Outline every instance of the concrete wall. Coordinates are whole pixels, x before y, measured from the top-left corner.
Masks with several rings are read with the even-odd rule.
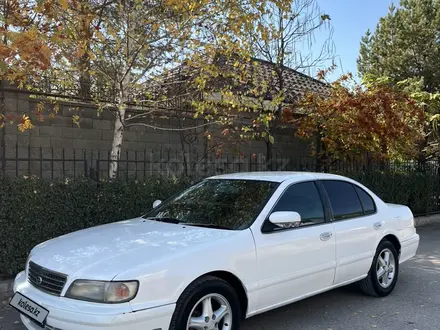
[[[9,174],[30,172],[48,177],[52,175],[49,171],[55,171],[57,178],[62,166],[67,174],[74,170],[74,162],[56,162],[52,164],[46,161],[42,163],[35,160],[52,158],[59,159],[88,158],[89,162],[93,162],[98,158],[106,160],[110,151],[113,135],[114,115],[111,111],[98,114],[97,108],[90,104],[72,103],[59,101],[59,113],[51,120],[46,113],[44,122],[35,122],[35,128],[30,131],[23,133],[18,131],[16,125],[7,125],[0,131],[0,160],[3,156],[8,160],[4,168]],[[192,143],[181,145],[181,132],[156,130],[145,127],[132,127],[125,131],[121,158],[131,160],[140,159],[144,160],[154,157],[155,162],[170,160],[170,154],[176,164],[181,157],[184,149],[188,159],[194,160],[199,158],[209,150],[210,143],[204,136],[204,128],[185,132],[185,136],[194,136]],[[0,98],[4,100],[4,113],[23,114],[34,113],[39,99],[29,98],[29,93],[7,87],[0,90]],[[275,135],[274,154],[279,157],[308,157],[309,149],[308,144],[293,137],[292,129],[284,129]],[[239,151],[248,155],[253,154],[265,155],[266,145],[261,141],[251,141],[241,145]],[[177,128],[177,118],[152,118],[149,123],[161,127]],[[185,126],[189,127],[202,124],[204,120],[185,119]],[[80,116],[80,127],[73,123],[72,118],[76,114]],[[216,140],[225,140],[217,129]],[[232,145],[229,150],[225,150],[225,154],[233,155]],[[105,163],[100,167],[105,168],[109,165]],[[259,156],[259,162],[263,159]]]

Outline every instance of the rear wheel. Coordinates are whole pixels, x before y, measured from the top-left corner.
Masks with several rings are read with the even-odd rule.
[[[232,287],[224,280],[211,276],[206,276],[197,280],[186,289],[177,302],[175,311],[170,326],[170,330],[238,330],[240,321],[240,306],[238,296]]]
[[[363,292],[371,296],[382,297],[389,295],[394,289],[398,279],[399,271],[399,266],[398,253],[395,247],[391,242],[384,240],[379,244],[371,267],[367,277],[360,282],[360,286]]]

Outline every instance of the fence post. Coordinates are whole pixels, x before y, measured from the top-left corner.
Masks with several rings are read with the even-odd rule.
[[[162,167],[163,159],[163,155],[162,146],[160,150],[160,151],[159,170],[160,176],[164,175],[163,174],[162,172],[163,170],[163,165]]]
[[[15,163],[16,173],[16,177],[18,177],[18,142],[16,143],[15,152]]]
[[[54,178],[54,161],[53,157],[54,159],[53,147],[51,147],[51,180],[55,179]]]
[[[73,172],[74,171],[73,177],[75,180],[76,176],[76,152],[74,148],[73,150],[73,170],[74,168]]]
[[[84,149],[83,154],[84,170],[84,175],[87,179],[88,176],[88,173],[87,158],[86,152]]]
[[[39,149],[40,165],[40,179],[42,179],[43,175],[43,168],[42,164],[43,164],[42,158],[43,160],[42,153],[42,148],[40,145]]]
[[[171,176],[170,175],[170,149],[168,149],[167,154],[168,154],[168,158],[166,166],[167,168],[167,177]]]
[[[127,149],[126,154],[126,181],[128,181],[129,175],[129,162],[128,160],[129,156],[129,152]]]
[[[144,172],[143,176],[143,180],[145,181],[146,175],[146,166],[147,162],[146,157],[146,147],[144,150],[144,157],[143,172]]]
[[[440,162],[437,162],[437,193],[436,206],[435,211],[438,212],[440,211]]]
[[[196,154],[194,162],[194,167],[191,171],[192,177],[198,179],[202,176],[206,176],[208,174],[206,173],[200,173],[199,161],[199,157],[198,150],[196,150]]]
[[[28,167],[27,165],[28,169],[28,176],[30,176],[31,172],[30,168],[31,164],[31,149],[29,144],[28,147],[28,165],[27,163]]]
[[[2,152],[1,159],[1,170],[3,174],[5,174],[6,164],[6,155],[5,144],[3,143],[4,139],[3,137],[1,147],[1,154]],[[3,130],[4,132],[4,129]]]
[[[109,178],[109,174],[111,158],[111,153],[109,150],[107,153],[107,175],[106,173],[108,180]]]
[[[100,150],[98,150],[98,152],[96,162],[96,179],[99,183],[100,179]]]
[[[137,169],[138,161],[137,157],[138,151],[135,151],[135,179],[136,181],[138,177],[137,174]]]
[[[65,180],[65,149],[63,146],[62,153],[62,179]]]
[[[119,181],[120,175],[120,169],[121,159],[122,155],[120,150],[118,150],[117,157],[117,168],[116,177]]]
[[[149,162],[150,166],[148,167],[150,167],[150,171],[149,175],[151,176],[153,172],[153,163],[154,155],[153,150],[150,150],[150,158]]]
[[[176,148],[175,152],[174,159],[174,164],[173,168],[174,172],[174,175],[177,176],[181,177],[182,175],[181,168],[180,170],[178,158],[178,152]],[[183,152],[185,152],[184,150]],[[183,160],[182,161],[183,163]]]

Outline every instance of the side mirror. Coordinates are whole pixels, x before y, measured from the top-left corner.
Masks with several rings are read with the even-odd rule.
[[[275,212],[270,215],[269,217],[269,221],[274,224],[282,228],[291,228],[300,227],[301,223],[301,218],[300,214],[296,212],[286,211],[278,211],[280,212]]]
[[[155,208],[159,206],[162,202],[161,200],[155,200],[153,204],[153,208]]]

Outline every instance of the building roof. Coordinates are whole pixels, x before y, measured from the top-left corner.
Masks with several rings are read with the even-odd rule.
[[[330,88],[328,84],[311,77],[298,71],[285,66],[279,67],[272,63],[261,59],[253,58],[247,65],[246,69],[252,77],[252,81],[257,81],[259,84],[264,83],[268,85],[268,92],[263,96],[267,100],[271,100],[273,96],[279,92],[280,85],[279,80],[279,73],[281,72],[283,79],[283,88],[285,95],[284,103],[293,103],[306,93],[311,92],[321,94],[326,94]],[[183,65],[169,70],[166,75],[162,76],[154,85],[154,93],[159,97],[165,95],[171,97],[188,92],[188,86],[191,86],[191,82],[197,75],[200,69]],[[230,61],[226,59],[221,59],[216,61],[217,65],[228,69],[236,70]],[[212,89],[215,89],[215,85],[226,84],[228,80],[223,79],[220,77],[215,77],[208,83]],[[256,86],[251,86],[251,83],[244,83],[234,87],[233,89],[243,91],[249,90]]]
[[[325,94],[330,87],[325,83],[291,68],[284,66],[278,70],[282,73],[285,93],[285,102],[289,103],[293,102],[306,93],[311,92],[321,94]],[[256,74],[258,79],[266,81],[278,91],[277,87],[280,85],[276,65],[267,61],[259,59],[252,59],[258,63],[256,67]]]

